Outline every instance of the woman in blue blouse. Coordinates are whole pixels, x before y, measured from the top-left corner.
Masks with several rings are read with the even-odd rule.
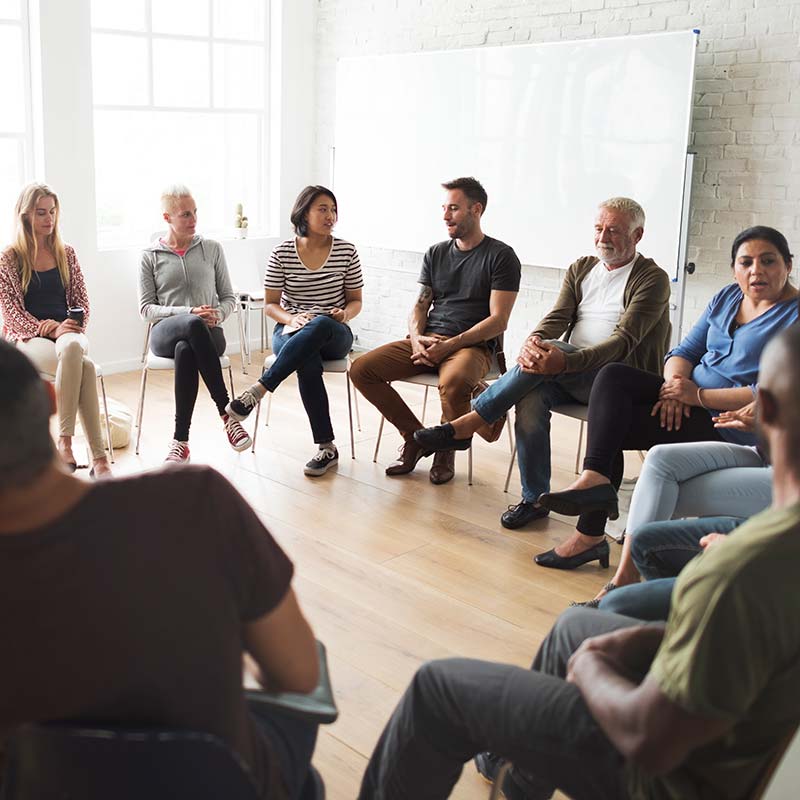
[[[608,364],[596,377],[590,396],[587,446],[583,472],[567,490],[541,495],[539,504],[558,513],[580,516],[574,533],[557,547],[535,557],[538,565],[570,569],[598,558],[605,567],[608,563],[608,545],[604,538],[605,520],[617,517],[617,490],[623,476],[623,450],[643,450],[662,443],[721,440],[754,446],[755,435],[731,428],[715,428],[713,419],[719,412],[737,409],[754,400],[761,351],[774,334],[798,320],[797,290],[788,282],[793,260],[785,237],[775,229],[759,225],[741,232],[733,243],[731,255],[735,282],[716,294],[693,329],[666,358],[663,378],[620,364]],[[614,581],[630,583],[634,572],[627,542]]]

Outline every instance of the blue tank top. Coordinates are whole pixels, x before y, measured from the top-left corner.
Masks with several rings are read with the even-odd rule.
[[[24,299],[25,308],[31,315],[40,320],[51,319],[62,323],[67,317],[67,305],[65,291],[58,268],[54,268],[41,272],[33,271],[29,285]]]

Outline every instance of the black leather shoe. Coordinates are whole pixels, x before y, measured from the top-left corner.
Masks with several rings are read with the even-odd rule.
[[[508,529],[516,529],[521,527],[532,521],[544,518],[549,515],[549,511],[533,502],[522,500],[519,504],[509,506],[507,510],[501,516],[501,525]]]
[[[568,516],[578,516],[584,513],[600,511],[605,512],[612,521],[619,517],[617,492],[611,484],[604,484],[581,490],[568,490],[557,492],[546,493],[539,496],[538,503],[551,511]]]
[[[423,428],[414,432],[414,440],[422,447],[426,450],[434,452],[448,450],[468,450],[471,445],[472,436],[466,439],[455,439],[453,426],[449,423],[445,424],[428,428]]]
[[[494,783],[497,773],[502,765],[503,759],[487,751],[477,753],[474,759],[475,767],[481,777],[489,783]]]
[[[534,557],[534,561],[539,565],[545,567],[566,570],[570,570],[595,560],[599,560],[601,567],[608,569],[610,549],[607,541],[603,538],[603,541],[580,554],[568,557],[563,557],[557,554],[554,549],[549,550]]]

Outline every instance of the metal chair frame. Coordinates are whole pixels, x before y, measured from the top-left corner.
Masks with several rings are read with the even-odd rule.
[[[438,381],[438,373],[423,373],[401,380],[405,383],[424,386],[425,390],[423,398],[423,405],[421,417],[421,421],[424,427],[429,388],[433,387],[438,388]],[[503,374],[498,364],[498,357],[502,354],[498,354],[493,359],[492,366],[482,380],[488,382],[496,380]],[[373,458],[373,463],[377,462],[384,424],[386,418],[381,415]],[[468,485],[473,486],[473,449],[471,445],[468,450]],[[513,458],[516,448],[509,419],[506,424],[508,429],[509,445]]]
[[[355,460],[353,417],[353,405],[355,405],[356,418],[358,431],[361,432],[361,425],[357,394],[353,388],[351,398],[351,383],[349,373],[351,359],[349,355],[345,359],[322,361],[323,372],[345,374],[346,378],[351,454],[351,458]],[[259,402],[256,409],[256,415],[251,452],[255,453],[256,444],[259,425],[261,402]],[[265,416],[265,427],[269,426],[269,420],[271,411],[272,393],[268,391],[266,399],[267,406]],[[271,353],[264,361],[263,370],[266,371],[273,364],[277,356]]]
[[[174,370],[174,359],[155,356],[149,349],[151,331],[154,323],[150,322],[147,326],[141,360],[142,366],[142,371],[139,396],[136,415],[136,424],[137,430],[135,452],[137,456],[140,451],[140,441],[142,426],[144,403],[148,371],[153,370],[159,371]],[[221,369],[228,371],[231,389],[231,395],[235,396],[232,365],[230,359],[227,355],[221,355],[220,360]],[[171,361],[171,366],[166,364]]]

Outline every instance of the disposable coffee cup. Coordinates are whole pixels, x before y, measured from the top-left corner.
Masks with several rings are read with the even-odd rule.
[[[82,328],[84,325],[85,313],[84,308],[80,307],[72,307],[68,309],[67,318],[76,321]]]

